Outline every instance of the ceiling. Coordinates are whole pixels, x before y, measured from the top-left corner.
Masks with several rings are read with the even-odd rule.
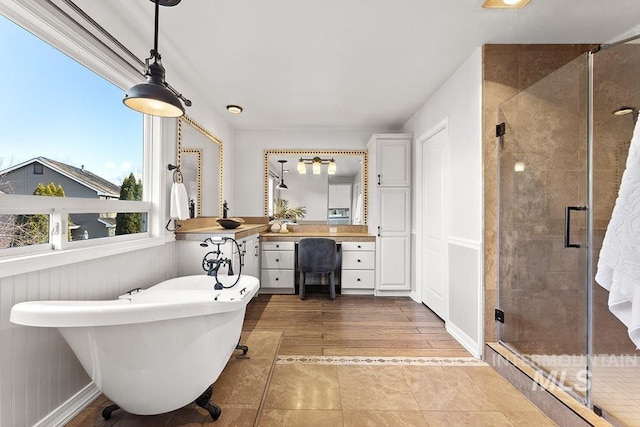
[[[640,2],[636,0],[531,0],[527,8],[512,10],[481,8],[482,0],[273,0],[266,1],[229,0],[183,0],[178,6],[161,8],[159,48],[170,84],[195,102],[205,101],[236,129],[297,128],[398,130],[475,50],[486,43],[597,43],[609,41],[640,25]],[[147,56],[153,44],[153,3],[147,0],[74,1],[140,58]],[[227,104],[240,104],[246,111],[234,117],[224,109]]]

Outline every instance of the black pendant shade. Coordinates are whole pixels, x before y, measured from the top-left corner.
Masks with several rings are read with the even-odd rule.
[[[159,8],[162,0],[155,0],[155,19],[154,42],[154,49],[150,51],[151,56],[147,59],[146,82],[135,85],[127,91],[123,99],[123,103],[128,107],[145,114],[163,117],[179,117],[185,114],[185,110],[178,96],[169,89],[165,81],[165,70],[161,62],[161,57],[158,51],[158,32]],[[166,6],[172,6],[180,2],[178,1],[170,2],[162,1],[162,4]]]
[[[281,164],[281,168],[280,183],[275,187],[278,189],[288,189],[288,187],[284,182],[284,163],[288,162],[286,161],[288,160],[279,160],[277,161]]]

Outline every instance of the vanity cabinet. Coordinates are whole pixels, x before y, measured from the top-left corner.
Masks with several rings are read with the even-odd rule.
[[[411,231],[410,217],[411,211],[411,164],[410,157],[412,134],[374,134],[367,144],[369,154],[374,163],[371,167],[369,181],[374,184],[369,197],[370,207],[369,232],[376,235],[376,250],[375,295],[409,295],[411,285],[410,278],[410,253]]]
[[[275,241],[271,242],[262,242],[261,247],[261,278],[260,293],[274,293],[291,294],[295,293],[294,279],[295,257],[295,243],[287,241]]]
[[[375,242],[342,242],[342,260],[341,283],[341,291],[343,294],[356,293],[364,293],[371,294],[374,288],[375,282]]]
[[[240,250],[243,255],[243,261],[242,274],[244,274],[260,278],[260,255],[259,236],[257,233],[238,240]],[[234,267],[236,264],[234,261]]]

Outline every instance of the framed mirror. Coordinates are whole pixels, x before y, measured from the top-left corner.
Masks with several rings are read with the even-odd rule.
[[[303,219],[298,219],[298,223],[340,225],[367,225],[368,188],[367,175],[368,177],[367,150],[297,150],[269,149],[264,151],[264,216],[272,216],[276,199],[285,199],[291,207],[304,206],[307,212]]]
[[[178,118],[177,131],[177,162],[183,175],[183,181],[186,187],[189,199],[194,201],[196,216],[207,216],[216,217],[221,216],[223,200],[223,144],[221,140],[186,115]]]

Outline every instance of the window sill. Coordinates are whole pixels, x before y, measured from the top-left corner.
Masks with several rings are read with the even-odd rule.
[[[2,259],[0,259],[0,278],[8,277],[72,264],[150,248],[163,245],[168,242],[165,236],[157,237],[145,238],[81,248],[68,249],[61,251],[52,251],[34,253]]]

